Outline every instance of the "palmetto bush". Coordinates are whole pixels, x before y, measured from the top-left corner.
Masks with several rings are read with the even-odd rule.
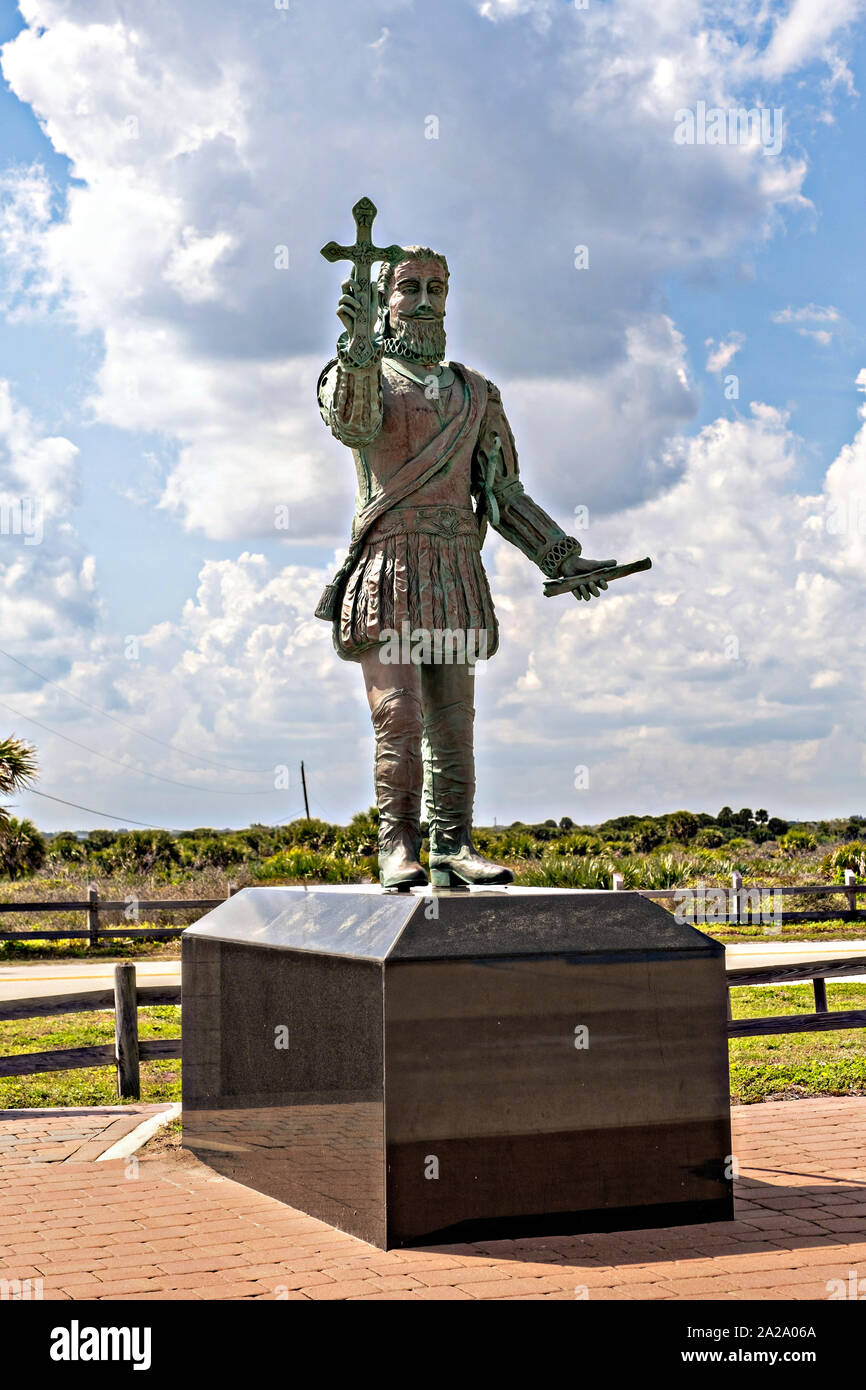
[[[300,847],[281,850],[265,860],[254,873],[257,880],[313,880],[320,883],[357,883],[370,876],[370,871],[363,860],[330,854]]]
[[[7,808],[0,802],[0,872],[5,873],[13,880],[23,874],[32,873],[42,867],[46,857],[45,841],[31,821],[10,817]],[[37,774],[36,750],[13,735],[0,740],[0,796],[14,794],[32,782]]]
[[[32,874],[42,867],[46,859],[46,842],[31,820],[20,820],[6,816],[0,828],[0,872],[6,874],[12,880]]]
[[[799,827],[794,827],[786,833],[779,840],[780,850],[787,855],[801,855],[815,849],[817,845],[816,836],[811,832]]]
[[[643,862],[635,864],[636,887],[651,890],[655,890],[678,886],[684,883],[688,868],[690,857],[670,853],[648,854]]]
[[[552,853],[543,853],[536,863],[516,870],[516,882],[523,886],[558,887],[592,889],[611,889],[612,877],[619,867],[614,860],[605,856],[595,856],[583,859],[565,857]]]
[[[562,835],[555,847],[556,852],[564,856],[584,856],[588,854],[598,854],[602,845],[598,838],[580,833]]]
[[[821,873],[834,882],[844,883],[845,870],[853,870],[859,879],[866,878],[866,843],[855,841],[840,846],[824,855],[821,864]]]
[[[473,839],[476,846],[482,853],[498,861],[513,861],[534,858],[542,852],[542,846],[530,831],[519,829],[494,830],[486,829],[473,830]]]

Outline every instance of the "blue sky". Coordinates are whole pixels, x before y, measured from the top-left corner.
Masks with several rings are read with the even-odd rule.
[[[857,376],[866,365],[862,266],[863,16],[859,0],[811,4],[590,3],[587,12],[553,0],[442,0],[431,46],[425,6],[405,0],[275,7],[265,4],[147,6],[119,0],[25,0],[20,9],[1,3],[0,183],[4,267],[0,378],[6,385],[0,500],[39,495],[46,511],[41,545],[0,534],[0,647],[55,683],[51,686],[0,655],[2,722],[39,744],[43,792],[131,820],[170,826],[284,820],[301,809],[296,766],[305,757],[315,806],[336,820],[370,802],[370,731],[357,670],[337,661],[312,607],[345,539],[352,505],[352,462],[323,430],[312,399],[315,376],[334,344],[339,275],[317,255],[323,241],[350,234],[350,205],[364,192],[378,202],[380,238],[440,244],[452,263],[448,351],[497,380],[518,439],[526,486],[567,527],[576,507],[590,507],[587,553],[654,556],[655,570],[587,607],[546,602],[529,562],[497,540],[485,554],[503,632],[501,652],[479,680],[479,821],[568,815],[584,823],[626,811],[751,804],[792,818],[863,811],[863,660],[855,634],[864,591],[863,444]],[[675,146],[675,111],[697,104],[784,108],[782,151]],[[113,822],[25,794],[20,808],[48,829]],[[274,506],[291,506],[289,533],[274,531]],[[274,247],[289,246],[289,272],[274,270]],[[574,269],[575,245],[589,245],[589,270]],[[589,789],[575,788],[576,767],[590,767]],[[738,399],[723,394],[728,373],[739,377]],[[273,787],[281,767],[290,768],[289,790]]]

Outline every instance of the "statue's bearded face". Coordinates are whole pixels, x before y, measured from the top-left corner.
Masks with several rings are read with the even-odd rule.
[[[391,333],[422,359],[431,362],[439,362],[444,356],[446,340],[444,322],[448,280],[440,262],[434,259],[401,261],[396,267],[388,305]]]

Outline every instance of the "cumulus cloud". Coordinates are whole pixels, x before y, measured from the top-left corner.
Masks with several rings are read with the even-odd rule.
[[[78,449],[68,438],[46,434],[27,410],[15,403],[8,381],[0,380],[0,630],[4,644],[20,644],[32,651],[57,651],[70,634],[92,629],[97,615],[93,557],[85,552],[68,519],[79,493]]]
[[[2,49],[2,70],[13,91],[34,109],[55,149],[70,160],[73,178],[60,216],[48,216],[54,191],[32,170],[16,186],[8,243],[19,301],[30,284],[34,304],[60,303],[77,326],[100,335],[106,351],[92,403],[94,417],[127,429],[149,429],[174,446],[162,500],[185,528],[239,541],[267,533],[267,499],[281,496],[290,471],[301,535],[336,543],[343,516],[315,501],[336,460],[307,391],[313,361],[322,364],[336,333],[337,277],[316,252],[327,238],[349,235],[348,208],[361,191],[376,195],[385,239],[435,241],[448,250],[453,266],[449,350],[505,384],[544,378],[546,395],[566,397],[579,425],[580,402],[593,394],[602,420],[612,420],[627,397],[632,428],[609,440],[617,486],[664,486],[667,468],[646,469],[650,448],[688,423],[696,404],[675,351],[660,351],[651,365],[634,348],[646,335],[659,278],[726,264],[746,238],[770,236],[783,209],[803,204],[804,159],[786,155],[770,160],[751,147],[684,149],[673,142],[675,111],[698,97],[726,104],[772,67],[776,76],[798,65],[803,32],[843,38],[850,10],[835,5],[813,25],[804,11],[771,38],[759,7],[743,11],[744,42],[737,44],[713,6],[620,4],[584,10],[524,0],[488,4],[481,33],[472,4],[448,0],[448,44],[426,49],[419,77],[413,8],[380,0],[371,7],[332,7],[344,41],[336,64],[323,8],[263,13],[251,28],[245,11],[222,6],[202,25],[197,7],[187,3],[143,15],[120,0],[23,0],[26,28]],[[543,456],[542,411],[527,412],[523,448]],[[370,85],[370,52],[387,67],[387,81]],[[143,396],[131,383],[151,381],[157,368],[162,387]],[[576,268],[575,246],[588,247],[589,268]],[[665,317],[656,313],[650,336],[665,337]],[[526,18],[536,61],[526,63]],[[437,138],[429,139],[428,114],[437,114]],[[500,266],[513,268],[504,293]]]
[[[713,338],[707,338],[704,345],[710,349],[707,358],[705,370],[710,373],[719,374],[728,366],[745,342],[745,335],[737,331],[733,331],[725,338],[716,343]]]
[[[770,13],[757,0],[730,11],[690,0],[624,0],[583,10],[542,0],[446,0],[440,18],[449,42],[419,48],[417,8],[390,0],[363,6],[212,7],[205,25],[191,0],[144,10],[123,0],[21,0],[25,29],[2,49],[3,74],[72,171],[64,188],[37,167],[7,170],[0,181],[8,313],[58,315],[102,346],[85,398],[88,420],[153,437],[140,504],[159,506],[188,531],[237,547],[202,566],[197,591],[143,634],[135,663],[101,624],[93,563],[68,525],[78,486],[74,443],[49,437],[7,397],[1,498],[14,500],[34,478],[46,497],[51,546],[4,548],[0,620],[65,687],[163,741],[146,753],[138,734],[5,667],[6,695],[27,691],[29,711],[127,763],[124,776],[47,742],[69,798],[114,805],[126,790],[136,819],[178,824],[276,819],[299,810],[297,798],[273,799],[273,767],[305,759],[324,814],[346,815],[370,799],[370,729],[357,670],[335,659],[326,626],[311,617],[326,572],[297,558],[282,566],[254,552],[266,537],[335,547],[344,542],[351,508],[351,461],[322,427],[314,403],[315,380],[339,330],[333,313],[340,276],[317,255],[325,240],[350,236],[350,205],[364,192],[380,205],[377,238],[442,245],[452,265],[448,351],[497,380],[514,425],[529,490],[565,521],[587,506],[586,552],[629,559],[650,552],[656,566],[589,605],[540,597],[540,578],[519,553],[494,538],[487,554],[503,631],[502,651],[479,679],[481,814],[601,816],[629,805],[703,804],[702,785],[730,787],[729,801],[816,804],[835,812],[863,774],[856,738],[864,672],[850,641],[850,612],[862,605],[866,555],[858,501],[866,454],[863,428],[838,456],[814,498],[795,492],[798,442],[785,415],[764,404],[684,438],[699,405],[682,337],[659,292],[669,278],[732,275],[746,245],[761,244],[805,206],[806,160],[791,139],[774,158],[755,146],[681,147],[673,139],[676,112],[697,102],[736,107],[791,75],[813,89],[822,119],[851,91],[845,37],[860,7],[849,0]],[[821,341],[839,322],[789,307],[778,320]],[[736,332],[708,346],[707,371],[722,371],[742,344]],[[197,792],[149,787],[139,770],[176,778],[179,758]],[[590,766],[590,794],[574,791],[571,763]]]
[[[864,766],[861,710],[866,654],[850,641],[850,620],[866,600],[866,424],[833,462],[821,493],[801,496],[793,486],[801,448],[784,412],[755,403],[747,416],[713,422],[688,444],[682,475],[672,488],[623,514],[598,520],[583,539],[587,553],[629,559],[651,553],[654,570],[614,584],[600,602],[587,605],[544,599],[523,561],[509,546],[497,546],[494,588],[506,636],[479,689],[495,742],[488,755],[488,806],[499,805],[511,778],[533,786],[533,766],[544,767],[526,815],[561,814],[591,822],[620,808],[659,810],[678,803],[705,805],[701,786],[730,788],[729,801],[759,799],[783,808],[807,801],[815,813],[831,814],[860,804]],[[573,789],[573,767],[590,767],[589,791]]]
[[[822,60],[832,68],[835,82],[841,80],[839,54],[834,40],[864,14],[862,0],[830,0],[817,6],[810,0],[793,0],[786,12],[774,18],[772,36],[763,55],[762,66],[768,77],[775,78],[797,71],[807,64]]]
[[[774,323],[789,325],[801,336],[808,337],[822,346],[828,346],[833,340],[834,328],[819,325],[841,325],[843,317],[838,309],[832,306],[810,305],[795,309],[791,306],[773,313],[771,317]]]
[[[833,462],[820,493],[797,491],[802,446],[785,412],[755,402],[742,416],[716,420],[685,445],[679,475],[666,491],[610,516],[592,517],[582,538],[587,553],[631,559],[650,553],[653,571],[618,582],[590,605],[541,596],[541,576],[518,551],[493,535],[484,552],[502,630],[501,650],[477,675],[479,814],[483,819],[564,815],[589,823],[627,808],[658,812],[683,803],[716,810],[717,787],[731,804],[767,804],[783,815],[808,804],[812,814],[835,814],[861,805],[863,763],[861,711],[866,655],[851,639],[851,617],[866,601],[866,422]],[[117,801],[119,787],[158,823],[231,823],[293,815],[301,808],[295,770],[304,757],[320,814],[346,816],[371,799],[371,734],[359,670],[334,656],[328,627],[311,615],[328,570],[294,564],[281,567],[252,552],[204,564],[195,596],[141,638],[141,659],[133,664],[103,643],[68,676],[72,689],[87,692],[94,677],[109,683],[116,706],[136,726],[203,758],[184,760],[182,777],[203,791],[151,787],[132,771],[142,765],[141,739],[79,710],[82,738],[129,762],[131,774],[120,782],[88,760],[67,765],[66,790]],[[178,776],[178,756],[158,747],[145,765],[164,776]],[[274,798],[272,772],[284,765],[294,780],[286,796]],[[69,707],[50,689],[30,709]],[[577,766],[589,768],[588,790],[573,786]],[[207,757],[223,758],[241,771],[215,769]]]
[[[677,431],[681,422],[697,411],[697,398],[689,382],[685,346],[681,335],[667,315],[647,315],[631,324],[626,335],[626,356],[598,374],[586,374],[577,379],[521,377],[501,383],[504,404],[536,496],[566,521],[580,508],[609,512],[658,492],[676,479],[682,464]]]

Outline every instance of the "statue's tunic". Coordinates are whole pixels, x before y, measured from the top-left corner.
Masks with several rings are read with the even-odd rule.
[[[336,436],[352,448],[359,481],[349,560],[325,594],[317,612],[333,621],[335,646],[342,657],[353,659],[409,624],[409,632],[464,632],[479,656],[491,656],[498,646],[498,627],[480,551],[488,521],[551,573],[574,543],[522,492],[513,438],[496,387],[477,373],[452,362],[453,381],[430,400],[424,386],[386,357],[376,376],[344,373],[338,363],[329,364],[320,378],[318,394],[321,414]]]

